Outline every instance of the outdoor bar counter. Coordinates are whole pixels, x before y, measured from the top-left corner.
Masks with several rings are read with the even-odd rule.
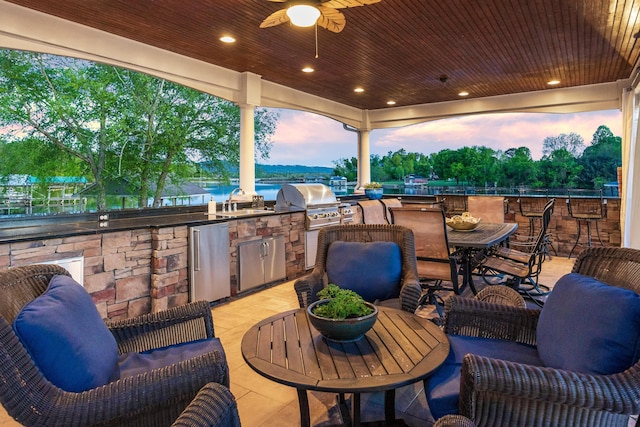
[[[19,265],[56,261],[79,257],[83,259],[84,285],[92,296],[102,316],[106,318],[126,318],[183,304],[189,301],[188,248],[189,227],[227,222],[229,228],[229,257],[230,294],[232,298],[239,294],[238,281],[237,246],[241,243],[279,236],[284,236],[286,259],[286,280],[291,280],[305,273],[305,211],[273,212],[235,217],[210,216],[205,213],[206,206],[192,206],[66,215],[49,215],[0,219],[0,270]],[[551,238],[558,256],[567,256],[576,239],[577,233],[576,222],[568,213],[565,198],[556,198],[556,207],[550,226]],[[620,246],[619,198],[609,198],[607,217],[600,222],[600,235],[605,246]],[[529,219],[520,215],[516,197],[504,196],[508,200],[505,222],[519,222],[519,230],[528,231]],[[363,196],[341,197],[340,201],[350,203],[354,209],[353,223],[363,222],[357,203]],[[427,203],[428,199],[402,195],[402,202]],[[273,202],[267,202],[267,207],[273,209]],[[594,245],[601,244],[594,235]]]

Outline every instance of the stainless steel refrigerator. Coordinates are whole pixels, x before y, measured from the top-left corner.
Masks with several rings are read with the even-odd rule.
[[[229,243],[229,228],[227,223],[190,227],[189,240],[190,301],[202,300],[213,301],[225,298],[230,296],[230,266]]]

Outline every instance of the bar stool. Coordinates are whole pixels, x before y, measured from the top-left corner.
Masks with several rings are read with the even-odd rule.
[[[576,241],[568,257],[570,258],[574,250],[579,243],[581,235],[581,224],[585,222],[587,230],[587,246],[592,247],[591,224],[594,222],[598,239],[601,245],[604,246],[599,233],[598,221],[606,217],[607,213],[607,201],[603,197],[603,193],[601,189],[599,190],[568,190],[568,197],[567,201],[569,214],[572,218],[576,219],[577,225],[577,236]]]
[[[517,201],[519,206],[520,214],[529,220],[529,226],[528,235],[529,239],[535,238],[535,225],[536,221],[540,221],[540,226],[542,226],[543,212],[546,204],[549,200],[548,189],[530,189],[528,190],[519,190],[519,197]],[[549,246],[553,251],[557,257],[557,252],[551,241],[550,233],[549,232],[545,238],[545,248],[546,256],[550,257]]]
[[[544,207],[549,199],[548,194],[548,190],[544,190],[519,190],[519,197],[517,201],[519,206],[520,214],[529,220],[529,235],[530,237],[535,235],[535,221],[542,221]]]

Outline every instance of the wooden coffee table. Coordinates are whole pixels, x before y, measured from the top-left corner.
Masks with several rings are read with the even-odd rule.
[[[343,393],[353,393],[351,420],[354,426],[360,426],[360,393],[368,392],[385,391],[385,424],[395,424],[395,388],[425,380],[445,359],[449,352],[449,343],[445,334],[431,321],[401,310],[379,307],[378,319],[372,329],[360,341],[345,343],[334,342],[324,339],[308,321],[306,309],[296,309],[275,315],[259,322],[246,332],[242,340],[241,348],[244,359],[256,372],[274,381],[297,388],[302,426],[310,426],[310,417],[307,390],[340,393],[342,402]]]

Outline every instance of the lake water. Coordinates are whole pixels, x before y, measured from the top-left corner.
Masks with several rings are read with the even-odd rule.
[[[239,187],[237,185],[214,185],[216,186],[202,187],[210,193],[216,202],[223,202],[227,200],[232,190]],[[256,193],[263,196],[265,200],[275,201],[278,193],[282,186],[282,184],[264,184],[256,183],[255,186]],[[334,194],[338,197],[352,193],[353,189],[342,189],[332,188]]]

